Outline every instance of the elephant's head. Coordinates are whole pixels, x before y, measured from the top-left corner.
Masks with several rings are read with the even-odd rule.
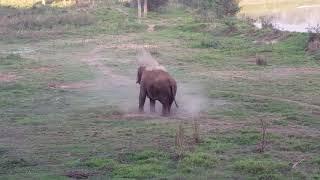
[[[146,68],[147,67],[141,66],[138,68],[137,77],[137,82],[136,83],[140,84],[142,75],[144,71]]]

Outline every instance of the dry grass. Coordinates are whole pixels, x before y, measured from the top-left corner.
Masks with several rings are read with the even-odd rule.
[[[196,144],[200,143],[200,127],[199,123],[195,118],[192,125],[193,135],[192,133],[194,142]]]
[[[258,152],[262,153],[265,152],[266,144],[266,132],[268,124],[267,124],[265,120],[261,119],[260,118],[261,128],[261,137],[260,142],[258,146]]]
[[[185,137],[184,133],[184,129],[182,125],[183,124],[179,124],[179,125],[176,131],[175,141],[175,145],[177,156],[179,157],[183,156],[184,152],[184,141]]]

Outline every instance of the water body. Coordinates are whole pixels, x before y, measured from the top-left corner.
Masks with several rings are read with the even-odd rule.
[[[286,31],[299,32],[307,32],[309,27],[320,25],[320,0],[243,0],[240,5],[241,5],[242,9],[239,15],[249,17],[256,20],[255,26],[261,27],[261,17],[268,20],[278,29]]]

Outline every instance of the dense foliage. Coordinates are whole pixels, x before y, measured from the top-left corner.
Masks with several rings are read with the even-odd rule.
[[[214,18],[212,17],[221,18],[227,16],[234,16],[240,9],[238,0],[190,0],[179,0],[179,2],[184,4],[190,7],[197,9],[204,19],[205,18]]]

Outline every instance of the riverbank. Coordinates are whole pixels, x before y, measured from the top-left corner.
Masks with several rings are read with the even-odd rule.
[[[258,27],[261,27],[261,24],[268,23],[272,24],[275,28],[286,31],[297,32],[308,32],[308,28],[317,26],[320,22],[319,18],[320,14],[320,1],[314,0],[316,1],[298,1],[294,2],[290,1],[245,1],[241,1],[241,11],[238,16],[244,16],[249,17],[256,20]]]

